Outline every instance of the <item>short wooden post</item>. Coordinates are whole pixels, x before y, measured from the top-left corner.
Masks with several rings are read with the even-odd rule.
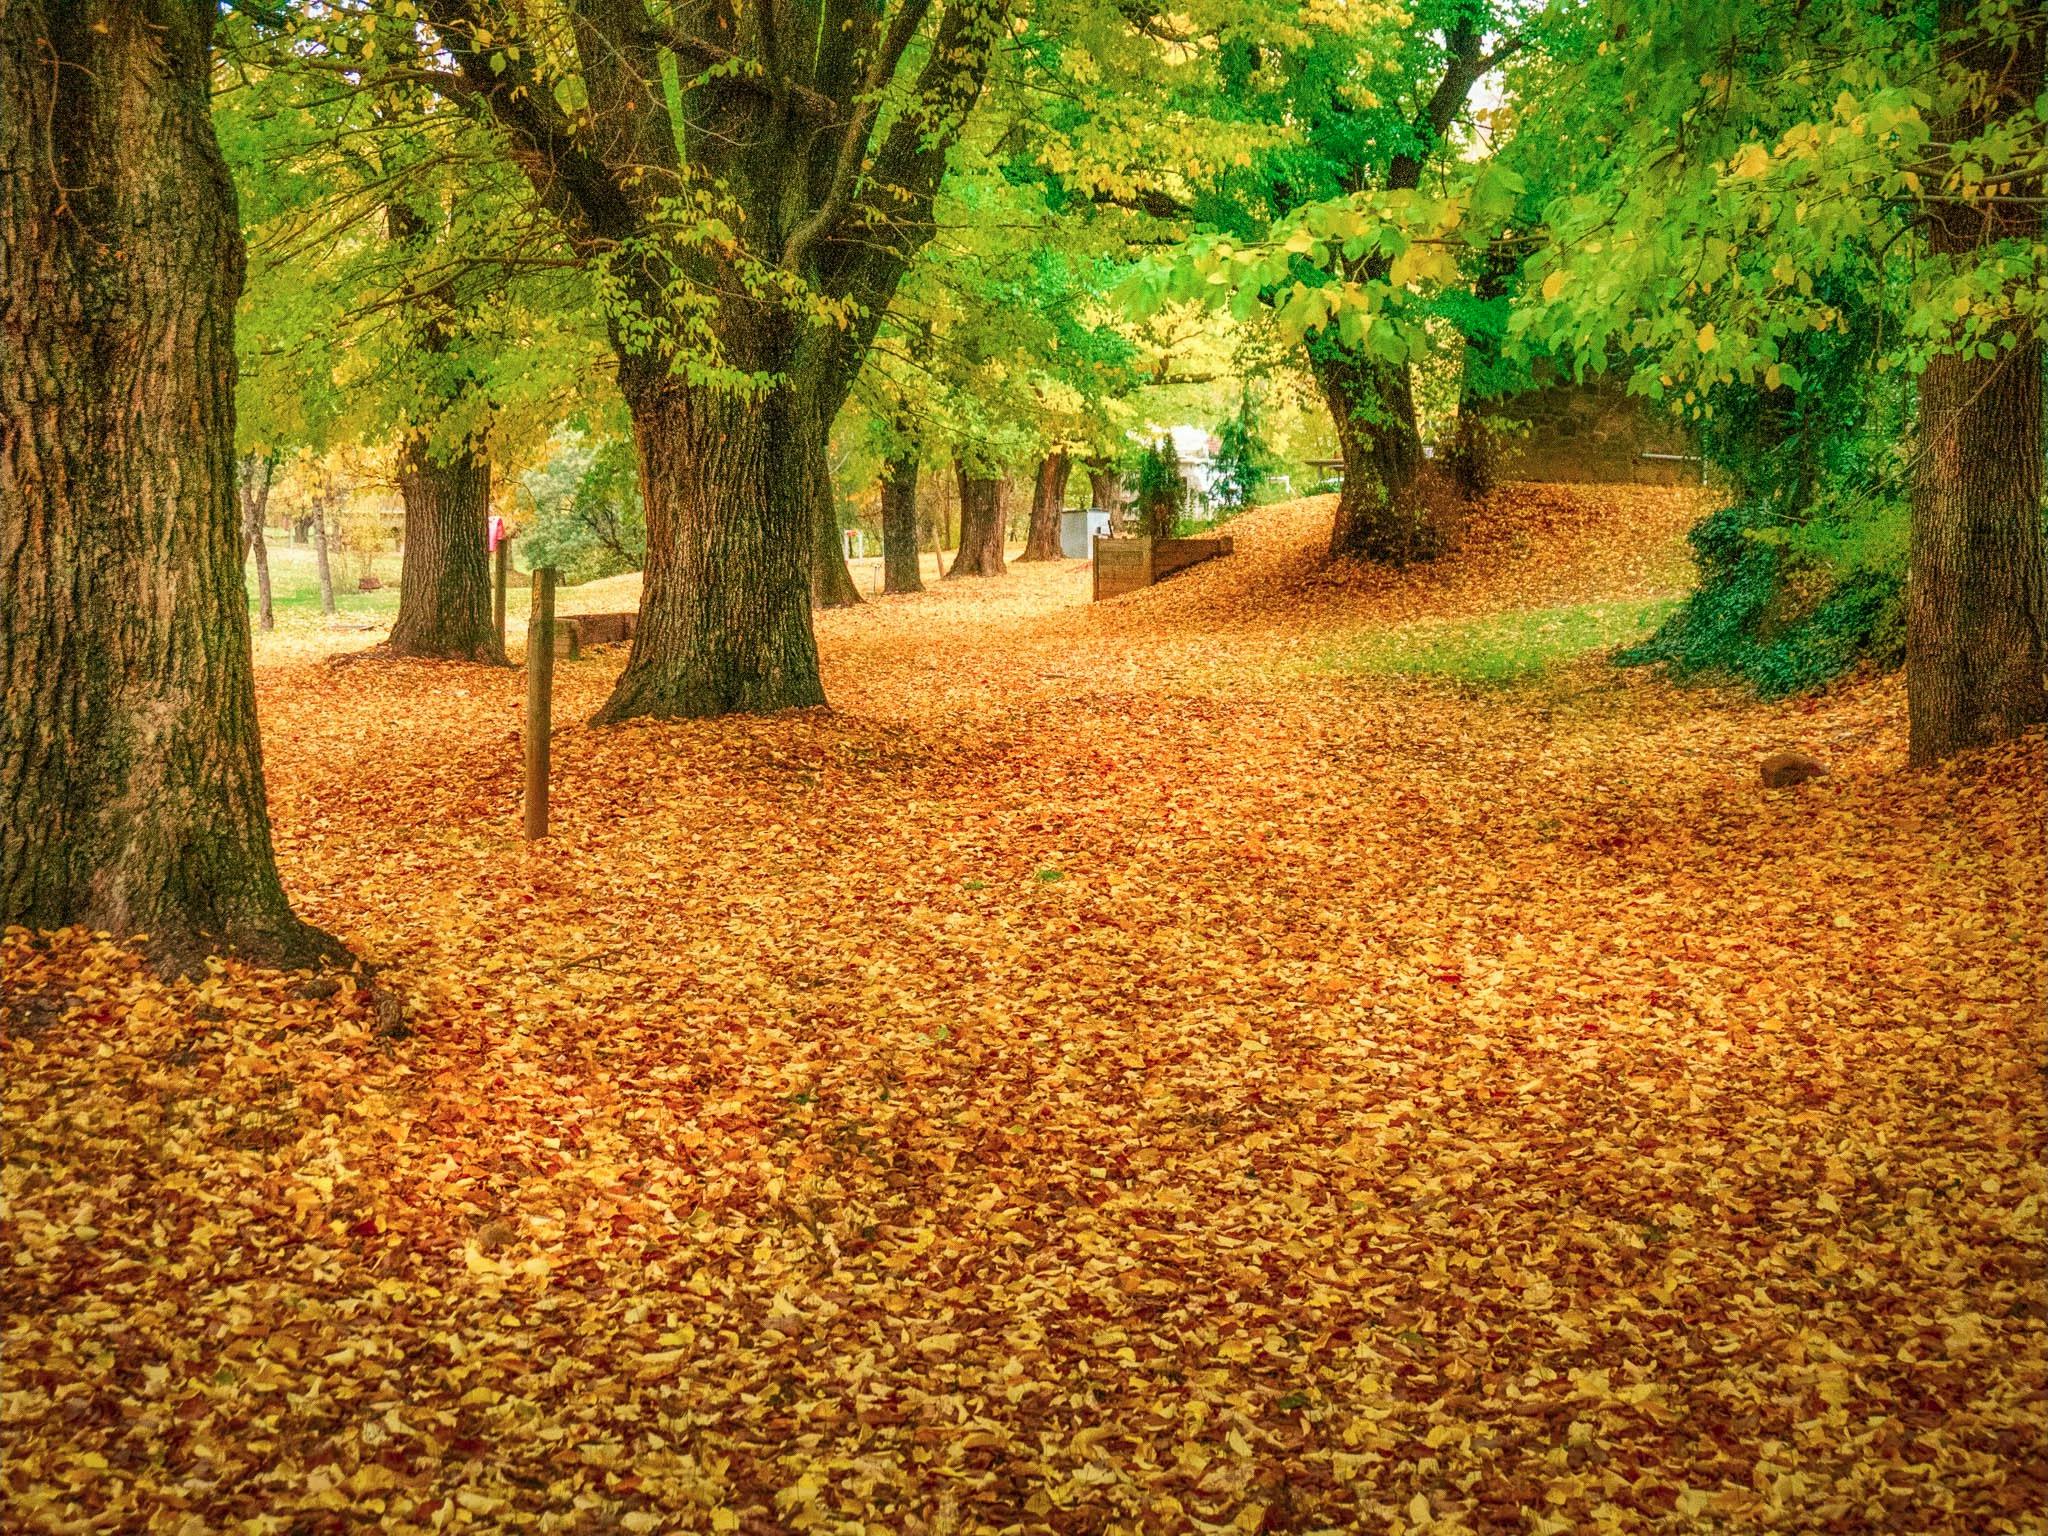
[[[553,634],[556,569],[552,567],[537,567],[532,573],[532,597],[526,644],[527,696],[525,720],[524,836],[529,840],[541,839],[548,834],[551,698],[554,655]]]
[[[494,552],[493,622],[501,653],[505,645],[507,628],[507,593],[509,562],[509,539],[501,538]]]

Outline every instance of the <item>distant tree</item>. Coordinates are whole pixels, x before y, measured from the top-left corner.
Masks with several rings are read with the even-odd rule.
[[[1272,469],[1272,457],[1263,438],[1258,402],[1247,384],[1241,395],[1239,407],[1222,423],[1218,431],[1218,450],[1215,462],[1214,491],[1223,505],[1241,509],[1252,502]]]
[[[1090,488],[1091,509],[1108,513],[1112,529],[1121,529],[1124,520],[1126,497],[1123,475],[1116,464],[1091,460],[1084,465]]]
[[[1141,532],[1156,538],[1173,538],[1185,505],[1186,486],[1176,448],[1170,435],[1163,435],[1146,449],[1140,462],[1136,498],[1142,522]]]
[[[1019,559],[1031,561],[1061,559],[1060,522],[1071,471],[1071,460],[1065,451],[1054,451],[1041,458],[1034,479],[1033,495],[1026,546]]]
[[[946,572],[947,580],[963,576],[993,576],[1005,573],[1006,509],[1004,502],[1004,481],[1000,475],[964,456],[955,461],[960,507],[960,535],[953,562]]]
[[[920,474],[920,462],[915,448],[903,447],[886,462],[881,485],[881,519],[884,556],[884,590],[888,593],[910,593],[922,590],[917,513],[917,497]]]
[[[492,474],[486,429],[463,430],[464,415],[489,415],[462,398],[476,387],[460,359],[471,318],[451,283],[443,282],[407,293],[403,319],[416,370],[429,376],[423,420],[404,431],[397,456],[397,481],[405,512],[405,544],[398,611],[387,643],[394,654],[505,664],[507,659],[495,627],[488,543]],[[432,261],[437,230],[447,216],[436,199],[423,211],[402,195],[387,200],[385,216],[388,239],[403,248],[408,266]]]
[[[77,924],[148,937],[165,957],[189,965],[202,950],[228,946],[267,962],[293,965],[342,956],[341,946],[291,913],[273,860],[257,730],[235,476],[234,323],[244,264],[234,193],[210,123],[211,37],[218,9],[208,0],[153,0],[94,8],[14,0],[0,11],[0,391],[0,573],[8,597],[1,609],[0,799],[9,819],[0,840],[0,920],[42,929]]]
[[[436,47],[414,72],[494,126],[506,158],[529,179],[532,204],[601,291],[620,386],[640,451],[650,549],[634,648],[598,721],[768,710],[823,702],[809,608],[817,568],[823,589],[840,585],[827,436],[910,259],[931,237],[931,202],[1009,20],[1000,0],[760,8],[579,5],[566,12],[499,0],[421,0]],[[392,4],[395,30],[409,33],[412,4]]]
[[[258,599],[258,622],[264,631],[274,631],[275,619],[272,584],[265,533],[268,498],[275,474],[275,460],[268,456],[251,456],[242,460],[241,489],[244,533],[256,575]]]
[[[578,431],[564,430],[553,440],[547,459],[521,477],[520,552],[529,566],[552,565],[577,582],[641,569],[646,557],[646,530],[634,445],[625,435],[605,435],[595,440]]]

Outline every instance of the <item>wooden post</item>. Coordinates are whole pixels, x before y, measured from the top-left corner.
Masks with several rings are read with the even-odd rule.
[[[529,841],[547,836],[552,688],[555,567],[537,567],[532,573],[532,597],[526,643],[527,699],[524,723],[525,743],[524,834]]]
[[[501,538],[494,555],[493,620],[495,632],[501,651],[505,644],[507,625],[507,593],[509,562],[509,539]]]

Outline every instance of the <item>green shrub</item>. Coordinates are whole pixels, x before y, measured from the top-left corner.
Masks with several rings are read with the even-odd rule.
[[[1690,535],[1700,579],[1694,593],[1649,640],[1616,658],[1623,664],[1663,663],[1675,674],[1745,682],[1767,697],[1818,689],[1862,660],[1890,667],[1902,659],[1908,484],[1915,423],[1913,381],[1901,373],[1878,373],[1879,332],[1896,323],[1863,298],[1860,284],[1835,280],[1844,328],[1810,334],[1780,360],[1796,389],[1731,384],[1710,391],[1698,428],[1702,454],[1731,497]]]
[[[518,555],[529,568],[554,564],[568,583],[584,582],[641,568],[645,558],[646,534],[634,445],[628,437],[609,437],[594,442],[580,433],[566,430],[555,437],[547,461],[521,477]]]

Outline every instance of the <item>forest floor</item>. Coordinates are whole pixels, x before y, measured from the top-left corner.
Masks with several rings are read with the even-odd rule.
[[[1458,556],[1409,572],[1331,572],[1316,561],[1327,501],[1248,513],[1235,555],[1113,604],[1089,605],[1086,567],[1061,562],[821,617],[830,713],[586,729],[621,657],[560,665],[553,837],[518,839],[520,676],[471,666],[317,659],[327,635],[264,637],[258,683],[280,859],[298,906],[382,968],[381,991],[228,967],[197,983],[155,980],[129,950],[81,935],[6,937],[3,1525],[9,1531],[901,1532],[2039,1532],[2046,1529],[2042,742],[1909,773],[1896,679],[1775,705],[1611,668],[1595,649],[1643,627],[1685,584],[1686,492],[1512,486],[1474,519]],[[1828,776],[1766,792],[1757,760],[1787,744],[1815,751]]]

